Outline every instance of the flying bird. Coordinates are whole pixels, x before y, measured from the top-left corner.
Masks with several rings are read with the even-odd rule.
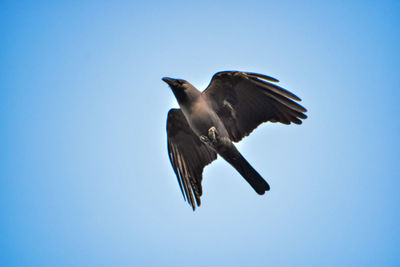
[[[243,138],[247,136],[259,125],[264,122],[279,122],[287,125],[292,123],[301,124],[301,119],[306,119],[306,109],[294,101],[302,101],[299,97],[281,87],[274,84],[280,81],[272,77],[256,73],[235,71],[223,71],[215,74],[207,88],[202,93],[186,80],[165,77],[161,79],[171,87],[181,109],[170,109],[167,118],[168,155],[177,178],[184,199],[188,201],[193,210],[201,204],[200,198],[202,194],[202,175],[204,167],[216,159],[218,154],[235,168],[258,194],[262,195],[270,189],[269,185],[238,151],[233,142],[238,142]]]

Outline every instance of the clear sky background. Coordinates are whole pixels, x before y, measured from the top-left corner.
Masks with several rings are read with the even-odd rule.
[[[0,1],[0,266],[352,266],[400,266],[400,52],[400,1],[147,1]],[[194,213],[184,201],[167,155],[165,126],[168,109],[177,105],[174,96],[161,77],[168,76],[186,79],[203,90],[214,73],[222,70],[239,70],[263,73],[278,78],[283,86],[301,97],[310,117],[301,126],[264,123],[238,146],[244,156],[270,183],[271,191],[263,196],[258,196],[229,164],[220,159],[206,168],[204,172],[202,206]]]

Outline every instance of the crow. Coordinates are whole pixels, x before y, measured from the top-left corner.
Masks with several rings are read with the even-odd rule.
[[[182,194],[194,211],[201,203],[200,198],[202,194],[202,175],[204,167],[216,159],[218,154],[236,169],[258,194],[262,195],[271,188],[261,176],[247,161],[234,146],[233,142],[239,142],[242,138],[247,136],[259,125],[264,122],[279,122],[285,124],[293,123],[298,124],[302,123],[301,119],[306,119],[306,109],[294,101],[302,101],[299,97],[281,87],[274,84],[280,81],[272,77],[251,72],[231,71],[223,71],[215,74],[207,88],[202,93],[186,80],[165,77],[161,79],[171,87],[181,109],[170,109],[167,118],[167,137],[168,153],[170,161],[177,178]]]

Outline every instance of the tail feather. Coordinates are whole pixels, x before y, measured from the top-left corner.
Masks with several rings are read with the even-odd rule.
[[[227,149],[223,149],[222,151],[218,151],[219,154],[239,172],[243,177],[252,187],[258,194],[263,195],[265,192],[270,190],[270,186],[261,176],[247,161],[240,153],[233,144]]]

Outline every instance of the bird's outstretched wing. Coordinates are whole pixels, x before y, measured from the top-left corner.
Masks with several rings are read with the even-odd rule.
[[[259,125],[264,122],[279,122],[285,124],[293,123],[298,124],[302,123],[301,119],[306,119],[307,117],[304,113],[308,110],[292,100],[301,101],[301,99],[292,93],[270,82],[278,82],[278,80],[268,76],[260,74],[246,72],[232,71],[217,72],[213,77],[208,87],[203,93],[221,118],[232,140],[236,142],[240,141],[243,137],[247,136]]]
[[[199,137],[192,131],[183,114],[181,109],[171,109],[168,113],[167,123],[168,153],[171,163],[178,180],[179,185],[183,195],[184,199],[188,201],[194,211],[196,206],[200,206],[200,197],[202,194],[202,188],[201,184],[202,178],[202,173],[205,166],[217,158],[217,154],[200,141]]]

